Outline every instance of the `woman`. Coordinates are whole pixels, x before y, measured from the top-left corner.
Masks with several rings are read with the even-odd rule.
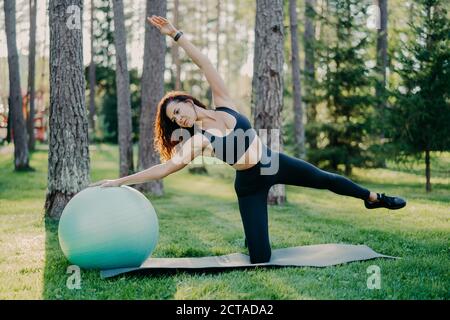
[[[267,199],[269,188],[275,184],[283,184],[330,190],[335,193],[362,199],[367,209],[380,208],[399,209],[407,205],[403,199],[373,192],[360,186],[343,176],[322,170],[303,160],[272,150],[262,143],[246,117],[238,112],[223,80],[206,56],[199,51],[192,43],[165,18],[154,15],[147,20],[164,35],[169,35],[180,45],[204,73],[211,87],[215,109],[209,109],[194,97],[182,92],[170,92],[163,97],[158,106],[155,125],[155,147],[165,162],[132,175],[113,180],[103,180],[92,185],[107,187],[136,184],[163,178],[183,168],[199,155],[210,155],[216,157],[229,164],[237,170],[234,184],[249,251],[251,263],[261,263],[269,261],[271,256],[268,227]],[[174,132],[181,129],[190,134],[179,139],[174,138]],[[185,141],[180,144],[177,140]],[[174,149],[181,146],[178,150]]]

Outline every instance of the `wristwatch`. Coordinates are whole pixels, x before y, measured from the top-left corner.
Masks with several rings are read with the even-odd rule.
[[[177,41],[181,36],[182,34],[183,36],[183,32],[182,31],[178,31],[174,37],[174,39],[173,37],[174,41]]]

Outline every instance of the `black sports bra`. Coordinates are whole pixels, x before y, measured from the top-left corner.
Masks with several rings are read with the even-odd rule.
[[[245,116],[230,108],[223,106],[218,106],[215,110],[225,111],[235,117],[236,121],[236,125],[230,133],[222,137],[213,135],[205,130],[200,129],[202,133],[206,136],[212,145],[214,152],[214,156],[230,165],[235,164],[245,153],[256,136],[256,132],[252,127],[249,121]]]

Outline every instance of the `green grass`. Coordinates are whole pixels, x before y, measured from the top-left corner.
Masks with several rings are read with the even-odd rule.
[[[329,191],[287,186],[288,205],[268,207],[272,248],[325,243],[365,244],[384,254],[403,257],[399,260],[379,259],[324,268],[292,268],[235,270],[218,273],[184,273],[149,275],[128,275],[106,280],[101,279],[98,271],[82,271],[81,290],[71,290],[66,287],[68,262],[60,250],[57,238],[57,223],[43,219],[43,207],[46,193],[47,151],[42,147],[31,155],[31,164],[37,171],[13,173],[13,156],[10,149],[0,150],[0,299],[449,299],[450,271],[449,249],[450,239],[450,174],[445,171],[449,164],[450,154],[434,155],[433,166],[443,169],[432,177],[433,192],[427,195],[424,190],[423,166],[415,163],[409,170],[391,163],[384,169],[355,169],[352,179],[374,191],[403,196],[409,201],[407,207],[397,212],[384,209],[366,210],[360,200],[335,194]],[[160,238],[154,257],[169,257],[219,255],[237,252],[248,253],[243,246],[243,231],[233,187],[234,170],[226,165],[210,167],[210,176],[193,176],[185,169],[164,179],[166,194],[160,198],[148,195],[158,214],[160,226]],[[117,177],[117,147],[102,145],[91,149],[92,180]],[[367,267],[375,264],[381,268],[381,290],[367,289]]]

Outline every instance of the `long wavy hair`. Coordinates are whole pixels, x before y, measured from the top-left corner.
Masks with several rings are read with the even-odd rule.
[[[169,119],[166,114],[166,110],[169,103],[173,101],[178,102],[183,102],[190,99],[198,106],[203,108],[208,109],[203,103],[186,92],[180,91],[170,91],[162,98],[158,104],[154,128],[154,150],[160,153],[160,158],[165,161],[169,160],[173,155],[175,147],[184,139],[182,135],[179,140],[172,140],[172,133],[177,129],[181,128],[190,132],[190,136],[194,135],[194,127],[187,128],[183,128]]]

